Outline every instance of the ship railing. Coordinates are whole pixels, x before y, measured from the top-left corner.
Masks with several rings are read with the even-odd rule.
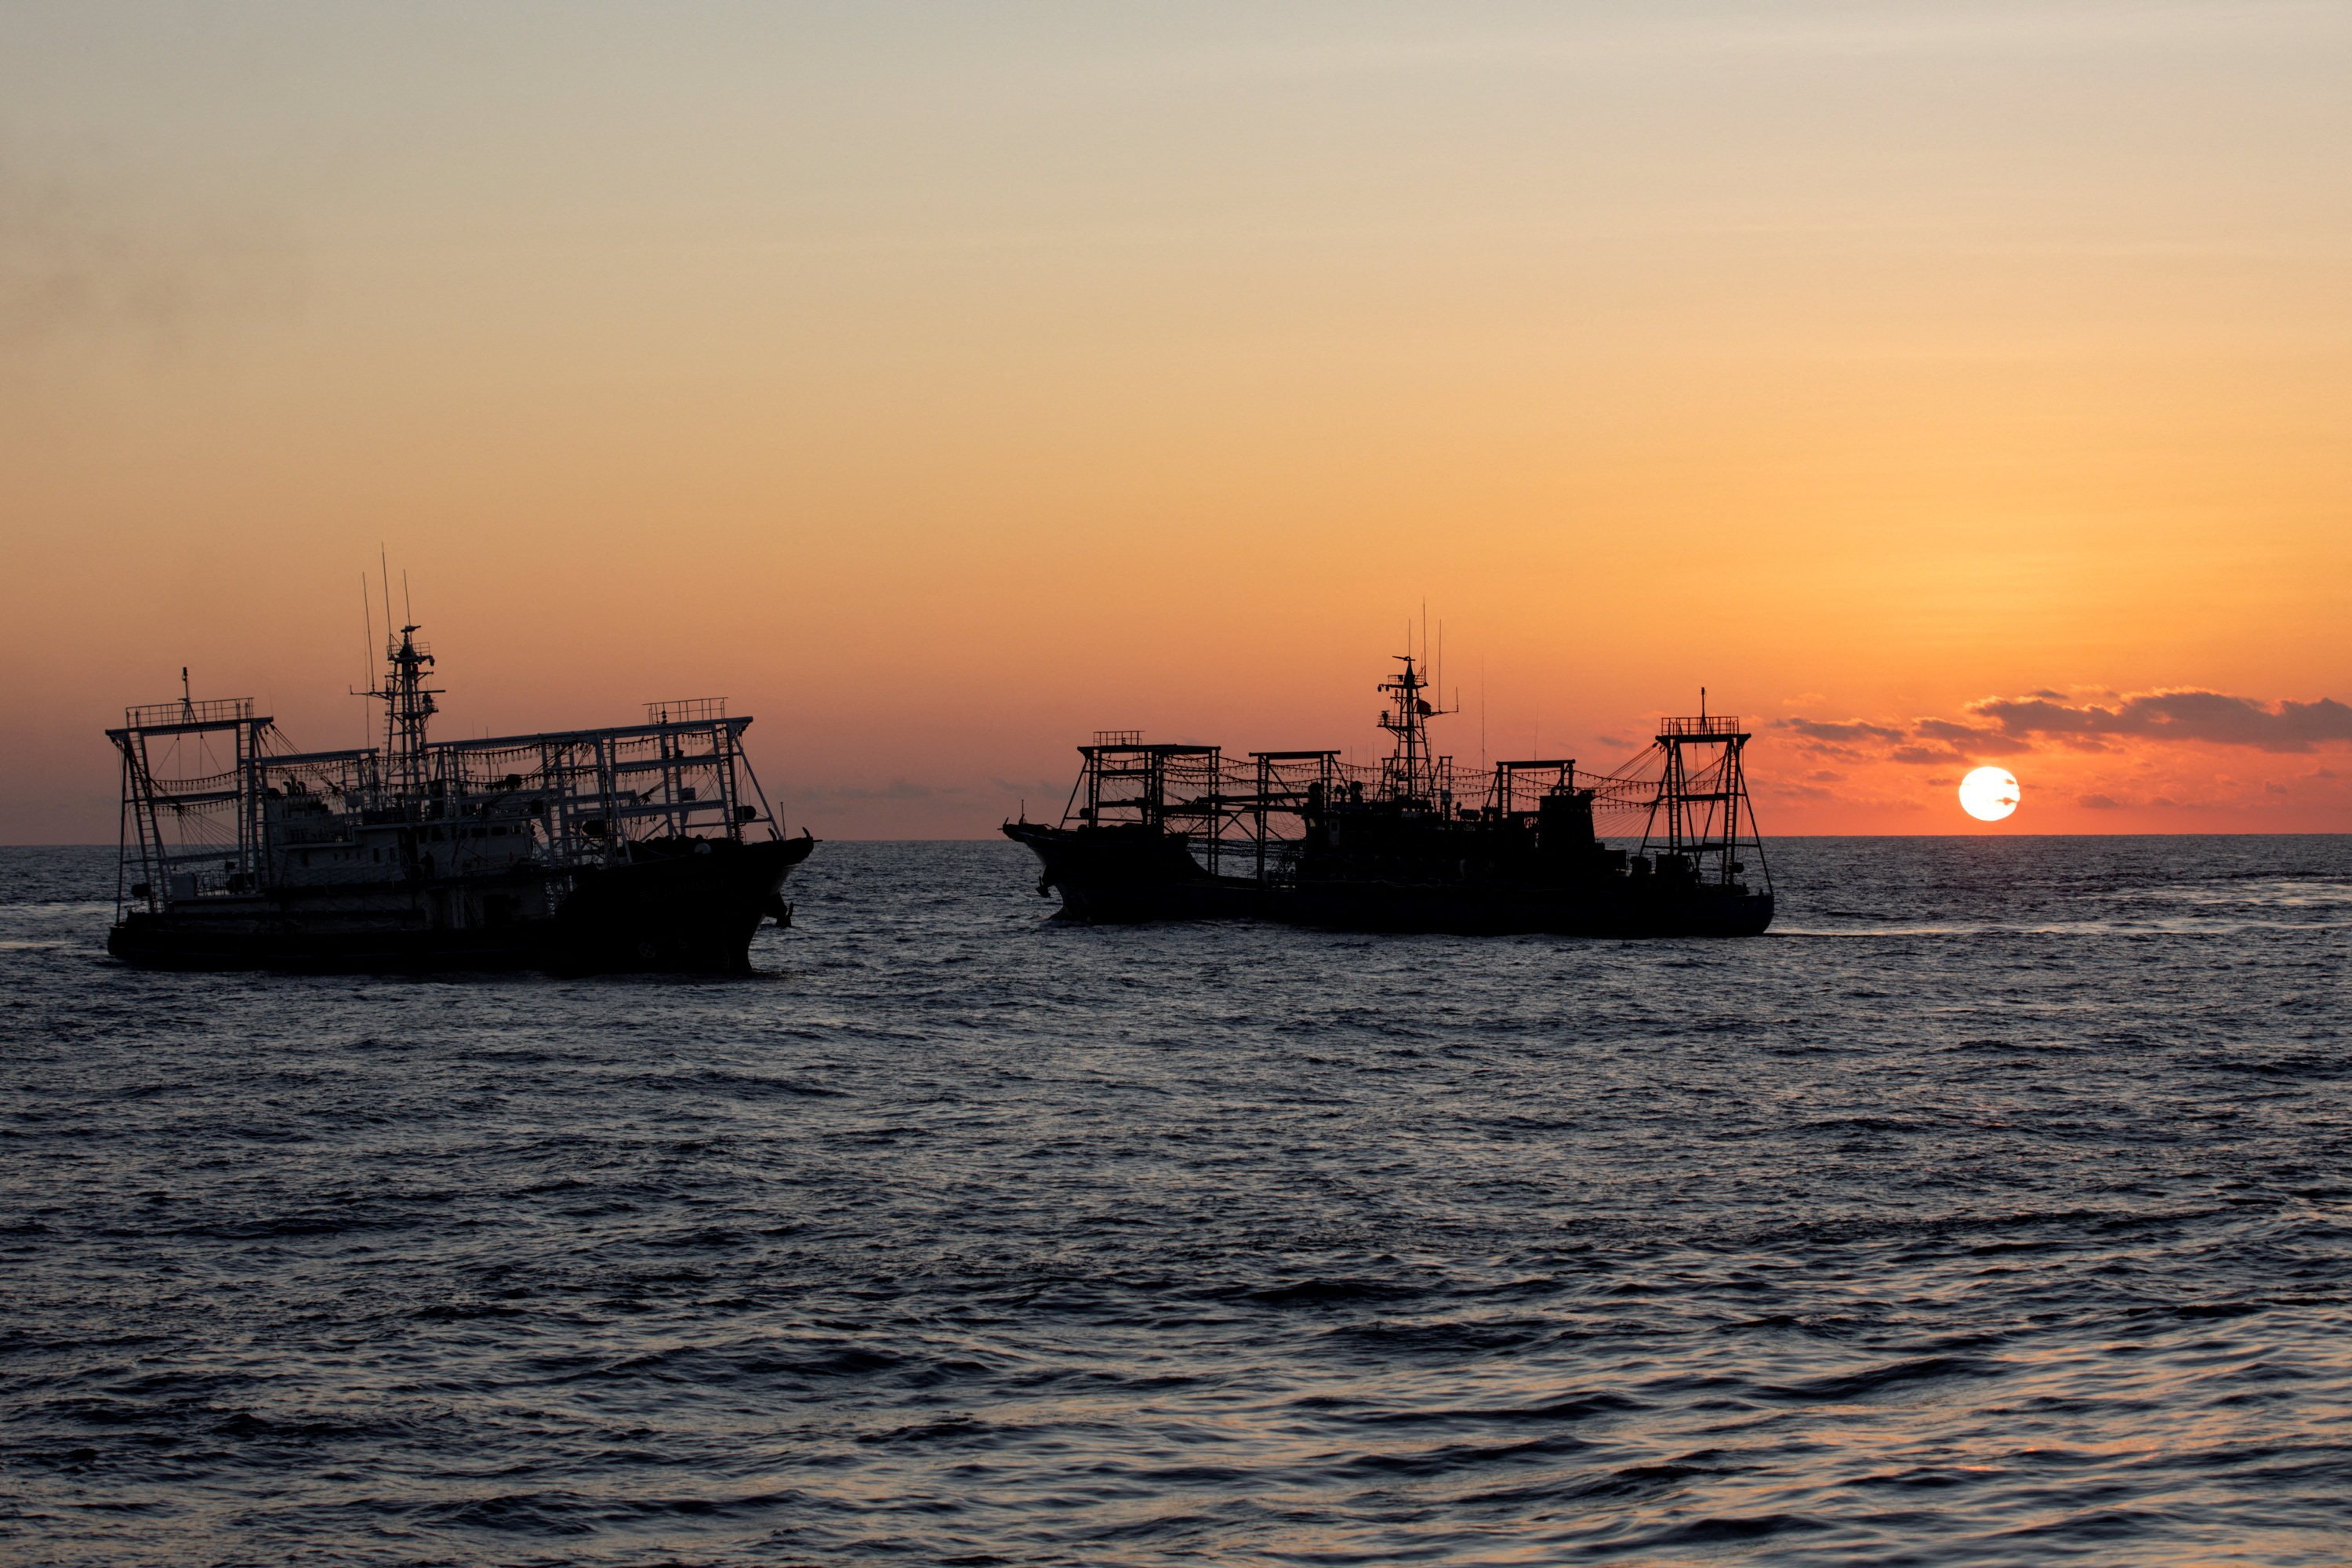
[[[522,793],[544,802],[551,852],[572,861],[613,858],[626,838],[707,833],[715,827],[735,839],[750,826],[764,822],[772,833],[781,832],[752,773],[740,741],[751,718],[725,715],[723,698],[649,702],[647,724],[436,742],[431,765],[438,787],[470,802]]]
[[[472,784],[514,776],[529,779],[541,776],[551,778],[602,769],[622,774],[682,769],[709,769],[722,766],[730,759],[726,752],[673,752],[666,755],[649,752],[608,751],[601,763],[592,753],[561,756],[551,764],[520,768],[504,765],[520,760],[540,764],[543,753],[541,748],[510,748],[489,752],[472,750],[439,757],[433,776]]]
[[[158,884],[142,882],[128,889],[135,900],[152,907],[163,901],[180,902],[250,892],[252,888],[230,846],[212,845],[158,850],[145,860]]]
[[[1119,742],[1099,743],[1079,748],[1081,752],[1105,769],[1139,770],[1156,761],[1215,757],[1222,750],[1216,746],[1188,743]]]
[[[255,717],[251,698],[199,700],[135,706],[125,709],[125,728],[132,730],[191,726],[216,726],[249,721]]]
[[[545,748],[585,745],[602,742],[611,744],[656,742],[667,735],[723,729],[738,735],[752,722],[751,716],[730,716],[703,720],[677,720],[602,728],[433,742],[427,750],[434,753],[527,752]]]
[[[727,700],[723,697],[648,701],[646,706],[647,722],[656,724],[687,723],[703,723],[726,719]]]
[[[1657,734],[1661,741],[1672,738],[1703,738],[1731,737],[1740,733],[1740,721],[1737,715],[1706,715],[1706,716],[1662,718]]]
[[[552,819],[585,816],[631,820],[665,815],[703,823],[727,820],[734,793],[719,779],[728,759],[720,753],[694,753],[637,759],[605,757],[601,767],[593,754],[526,768],[507,766],[526,754],[513,752],[470,754],[431,777],[425,794],[384,800],[367,766],[377,753],[368,752],[266,759],[261,781],[296,792],[342,798],[350,814],[391,812],[390,820],[436,821],[516,810],[519,803],[535,805]],[[543,762],[536,751],[527,753],[535,763]]]

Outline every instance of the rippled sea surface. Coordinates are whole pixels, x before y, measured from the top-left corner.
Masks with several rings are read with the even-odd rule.
[[[2342,1563],[2352,1542],[2352,837],[1783,841],[1780,924],[1745,943],[1354,937],[1265,928],[1059,929],[1012,845],[824,845],[796,882],[798,929],[761,937],[748,982],[320,979],[142,974],[103,959],[111,850],[0,850],[0,1558],[13,1563]]]

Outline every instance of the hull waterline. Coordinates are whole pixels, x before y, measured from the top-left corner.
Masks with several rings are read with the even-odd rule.
[[[503,920],[495,914],[519,888],[514,878],[415,885],[392,899],[338,900],[332,889],[307,890],[304,896],[205,900],[156,913],[135,910],[110,931],[108,952],[127,963],[147,968],[357,973],[541,970],[563,973],[651,972],[727,974],[749,972],[749,943],[764,920],[789,924],[790,908],[781,898],[785,878],[813,850],[814,839],[803,837],[751,843],[713,842],[704,850],[577,873],[551,917]]]
[[[1060,897],[1059,919],[1111,924],[1248,918],[1333,930],[1393,933],[1544,934],[1606,938],[1753,936],[1768,930],[1775,911],[1772,893],[1624,880],[1564,889],[1488,887],[1363,879],[1262,885],[1253,879],[1211,876],[1173,841],[1161,840],[1171,853],[1150,854],[1111,837],[1118,832],[1016,823],[1003,828],[1007,837],[1028,847],[1040,860],[1039,892]]]

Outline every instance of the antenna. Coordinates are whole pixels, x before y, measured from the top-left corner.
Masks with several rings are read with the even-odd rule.
[[[362,592],[363,617],[363,688],[361,695],[367,695],[366,688],[373,686],[373,661],[372,610],[365,589],[365,575],[362,572]],[[362,746],[371,738],[372,721],[367,710],[362,708]]]
[[[404,568],[403,579],[404,588],[404,618],[410,623],[414,623],[413,607],[410,598],[408,575]]]
[[[383,605],[387,626],[387,646],[389,649],[392,616],[389,605],[388,583],[388,563],[384,548],[380,541],[380,585],[383,591]]]

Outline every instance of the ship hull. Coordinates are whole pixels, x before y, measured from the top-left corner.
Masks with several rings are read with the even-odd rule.
[[[1089,923],[1134,923],[1158,921],[1264,917],[1266,891],[1254,879],[1214,877],[1198,866],[1180,842],[1166,836],[1120,828],[1079,832],[1024,823],[1004,825],[1004,834],[1036,852],[1043,865],[1038,891],[1061,895],[1060,918]]]
[[[1024,823],[1005,825],[1006,836],[1029,847],[1041,859],[1040,892],[1061,896],[1060,918],[1096,924],[1213,919],[1262,919],[1297,925],[1359,931],[1471,934],[1553,934],[1603,938],[1751,936],[1766,931],[1775,912],[1772,894],[1622,878],[1559,888],[1374,880],[1318,880],[1308,875],[1293,883],[1263,886],[1253,879],[1211,877],[1178,842],[1164,836],[1066,829]]]
[[[683,852],[574,873],[554,899],[551,915],[519,916],[507,911],[549,901],[545,880],[510,876],[417,883],[394,889],[318,888],[239,898],[207,898],[129,914],[109,932],[108,952],[129,963],[159,969],[367,973],[542,970],[563,973],[740,973],[749,972],[749,943],[764,918],[790,919],[781,893],[787,873],[811,852],[814,840],[805,837],[753,843],[711,842],[704,852]]]

